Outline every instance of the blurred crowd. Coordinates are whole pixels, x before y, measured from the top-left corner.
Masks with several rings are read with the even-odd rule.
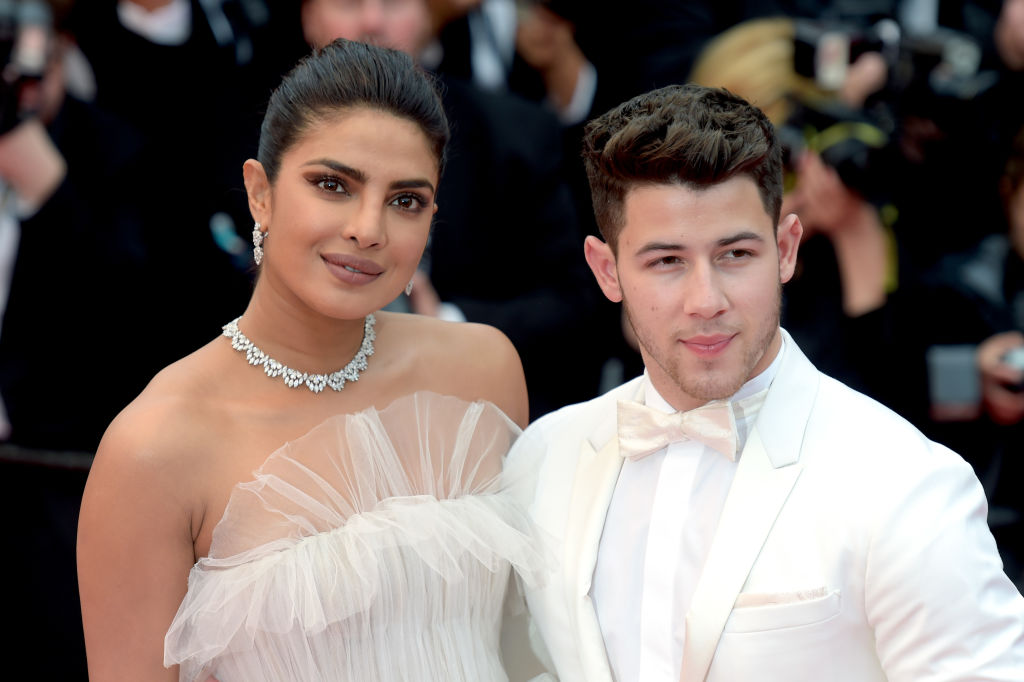
[[[254,274],[240,164],[255,155],[262,109],[275,83],[309,49],[339,37],[388,45],[410,53],[439,79],[453,130],[432,236],[411,294],[394,302],[395,309],[495,325],[508,335],[523,357],[533,416],[594,396],[643,367],[617,309],[603,300],[581,256],[583,236],[597,233],[578,149],[585,121],[629,97],[662,85],[690,81],[729,88],[766,110],[784,140],[788,188],[784,210],[800,214],[806,232],[797,274],[784,293],[783,323],[817,367],[888,405],[974,464],[991,502],[990,522],[1010,576],[1020,584],[1024,566],[1024,501],[1016,492],[1024,450],[1024,0],[751,0],[738,2],[635,0],[629,3],[553,0],[0,0],[0,489],[15,534],[5,576],[20,586],[11,611],[27,646],[43,640],[61,653],[45,663],[46,679],[86,679],[73,564],[77,509],[89,461],[106,425],[156,371],[215,337],[246,303]]]

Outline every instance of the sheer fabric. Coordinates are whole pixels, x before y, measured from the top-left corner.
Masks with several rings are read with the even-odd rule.
[[[531,585],[540,578],[546,561],[533,536],[528,515],[517,503],[517,486],[529,486],[530,464],[515,462],[522,471],[502,470],[504,456],[520,431],[495,405],[422,392],[398,399],[385,409],[335,416],[272,454],[248,482],[238,484],[214,533],[209,557],[199,560],[190,573],[187,593],[165,638],[165,666],[180,663],[180,680],[206,680],[211,674],[222,682],[349,680],[506,680],[499,652],[500,625],[510,568]]]

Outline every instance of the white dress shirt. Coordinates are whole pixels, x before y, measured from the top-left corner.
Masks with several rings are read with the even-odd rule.
[[[674,443],[642,459],[624,462],[612,497],[601,538],[592,589],[592,596],[614,677],[619,682],[677,682],[680,673],[685,632],[685,619],[738,464],[696,440]],[[742,451],[766,392],[781,363],[782,349],[766,370],[743,385],[732,398],[739,438],[737,453]],[[677,411],[659,395],[645,375],[643,401],[647,406],[669,414]]]

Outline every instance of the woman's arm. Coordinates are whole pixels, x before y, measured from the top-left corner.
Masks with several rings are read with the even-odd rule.
[[[186,591],[188,573],[194,562],[190,498],[180,464],[160,441],[147,435],[162,432],[167,427],[152,429],[152,417],[136,414],[120,416],[108,430],[101,443],[85,488],[78,531],[78,572],[90,681],[95,682],[130,680],[177,680],[177,668],[163,668],[164,635]]]

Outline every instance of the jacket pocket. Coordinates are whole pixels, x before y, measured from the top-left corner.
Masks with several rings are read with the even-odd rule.
[[[794,600],[755,606],[742,606],[734,608],[724,628],[725,632],[756,632],[798,627],[823,622],[838,615],[841,607],[840,592],[835,590],[821,596],[809,599],[799,599],[794,597]],[[747,595],[746,601],[758,602],[756,595]]]

